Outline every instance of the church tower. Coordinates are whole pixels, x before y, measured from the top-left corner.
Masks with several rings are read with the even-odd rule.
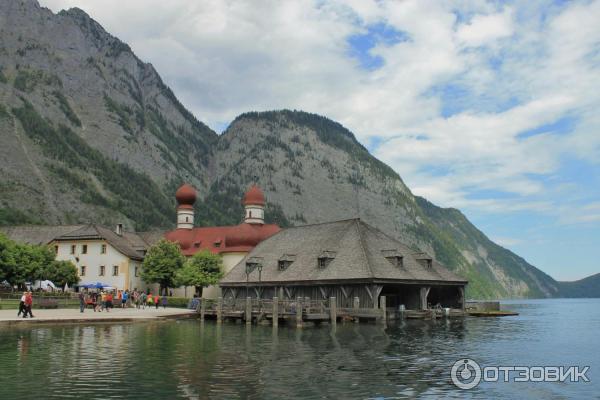
[[[252,185],[245,194],[243,198],[243,203],[245,210],[245,215],[244,222],[250,224],[264,224],[264,214],[265,200],[264,195],[261,189],[257,185]]]
[[[194,204],[197,197],[196,191],[190,184],[184,184],[176,191],[177,209],[177,229],[193,229],[194,225]]]

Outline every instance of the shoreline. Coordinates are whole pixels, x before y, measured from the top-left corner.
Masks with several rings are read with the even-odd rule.
[[[91,310],[86,310],[83,314],[77,309],[66,308],[58,309],[34,309],[34,318],[24,318],[16,316],[17,310],[0,310],[0,327],[7,327],[31,325],[58,324],[86,324],[109,323],[126,323],[156,321],[164,321],[178,319],[189,319],[199,317],[196,311],[179,308],[170,308],[157,310],[153,309],[139,310],[134,308],[124,309],[114,309],[109,312],[95,312]]]

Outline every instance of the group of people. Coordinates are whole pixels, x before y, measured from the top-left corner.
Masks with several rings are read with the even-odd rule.
[[[35,317],[32,314],[33,297],[31,291],[26,291],[28,292],[23,292],[23,294],[20,300],[18,314],[17,313],[18,318],[21,314],[23,314],[23,318],[27,318],[28,313],[31,318]]]
[[[134,303],[137,309],[143,309],[154,306],[157,310],[160,304],[165,308],[166,308],[168,301],[167,296],[163,295],[162,297],[158,294],[153,295],[152,292],[147,293],[143,292],[134,291],[131,296]]]
[[[155,306],[157,310],[162,303],[163,308],[166,308],[168,302],[166,294],[161,297],[159,294],[153,295],[151,292],[147,293],[134,290],[132,293],[127,290],[117,292],[117,306],[124,308],[129,307],[133,303],[137,309]],[[95,312],[110,311],[114,306],[114,296],[112,292],[103,290],[100,293],[96,292],[88,293],[80,292],[78,296],[80,304],[80,312],[84,312],[87,305],[91,306]]]

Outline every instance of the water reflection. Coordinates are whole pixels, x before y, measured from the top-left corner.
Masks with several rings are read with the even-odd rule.
[[[600,369],[598,342],[595,335],[600,327],[600,319],[596,311],[600,302],[580,303],[574,308],[582,311],[579,319],[572,315],[574,307],[568,304],[563,309],[555,303],[524,303],[520,317],[504,319],[460,319],[432,321],[400,321],[386,325],[341,323],[336,326],[293,328],[193,321],[175,321],[112,325],[0,328],[0,398],[32,398],[41,392],[48,398],[182,398],[188,399],[247,398],[252,399],[311,398],[486,397],[593,397],[598,393],[593,385],[541,384],[485,384],[469,392],[457,390],[449,380],[449,367],[459,358],[469,356],[484,364],[521,365],[592,365],[592,371]],[[574,328],[578,333],[577,340],[571,340]],[[564,312],[567,323],[556,317]],[[591,382],[600,382],[600,376],[594,375]]]

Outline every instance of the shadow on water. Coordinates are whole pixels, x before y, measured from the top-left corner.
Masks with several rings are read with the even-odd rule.
[[[591,365],[596,371],[600,367],[597,334],[600,322],[596,309],[600,302],[569,304],[564,302],[530,301],[510,305],[522,315],[503,319],[460,319],[429,321],[400,321],[387,325],[340,323],[334,328],[326,326],[297,329],[287,326],[278,327],[193,321],[169,321],[116,325],[64,326],[0,329],[0,398],[37,398],[41,392],[48,398],[182,398],[191,399],[230,398],[269,399],[292,398],[391,398],[414,397],[430,398],[449,397],[547,398],[566,397],[595,397],[598,392],[592,375],[592,384],[548,384],[486,383],[470,391],[460,391],[450,381],[450,367],[459,358],[470,357],[484,365]],[[573,340],[573,329],[578,331],[577,340]]]

